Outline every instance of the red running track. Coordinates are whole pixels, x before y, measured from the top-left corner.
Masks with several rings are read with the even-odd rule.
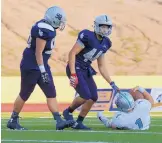
[[[25,104],[22,110],[22,112],[49,112],[49,110],[46,104]],[[9,103],[2,103],[1,106],[1,112],[11,112],[13,109],[13,104]],[[59,111],[61,112],[70,105],[68,104],[70,103],[62,103],[58,104],[59,106]]]

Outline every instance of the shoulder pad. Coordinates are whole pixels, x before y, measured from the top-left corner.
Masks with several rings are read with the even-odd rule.
[[[40,38],[45,40],[54,38],[56,36],[56,32],[54,28],[50,25],[46,23],[42,22],[38,22],[37,24],[32,27],[31,34],[32,36]]]
[[[50,25],[46,23],[42,22],[41,22],[39,23],[38,24],[38,28],[39,28],[43,29],[41,28],[46,29],[51,31],[55,31],[55,29]]]

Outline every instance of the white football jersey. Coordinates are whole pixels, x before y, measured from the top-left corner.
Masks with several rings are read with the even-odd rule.
[[[135,101],[135,106],[133,110],[134,111],[128,112],[130,113],[122,112],[117,112],[114,116],[112,120],[111,124],[117,127],[118,128],[122,128],[134,130],[145,130],[149,129],[150,121],[150,114],[151,104],[148,100],[144,99],[139,99]]]

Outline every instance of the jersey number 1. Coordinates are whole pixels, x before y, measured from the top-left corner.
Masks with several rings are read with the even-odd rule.
[[[139,129],[143,128],[143,124],[141,118],[138,118],[135,123],[137,126],[138,124]]]

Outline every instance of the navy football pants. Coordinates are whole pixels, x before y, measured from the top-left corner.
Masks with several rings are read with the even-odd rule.
[[[49,75],[50,81],[50,83],[49,84],[45,84],[42,79],[41,76],[41,74],[39,70],[21,70],[21,89],[19,94],[21,98],[25,101],[28,100],[28,99],[33,91],[37,83],[42,90],[48,99],[49,98],[54,98],[56,97],[56,93],[55,86],[54,84],[52,75],[50,69],[47,70],[47,71]]]
[[[94,80],[92,76],[88,76],[88,70],[86,69],[84,70],[80,68],[78,70],[76,67],[76,72],[78,79],[78,84],[76,88],[75,89],[76,91],[80,96],[81,97],[84,99],[88,100],[91,99],[95,102],[97,101],[98,97],[97,91],[97,87]],[[70,72],[69,66],[67,64],[66,70],[67,76],[70,78],[71,73]]]

